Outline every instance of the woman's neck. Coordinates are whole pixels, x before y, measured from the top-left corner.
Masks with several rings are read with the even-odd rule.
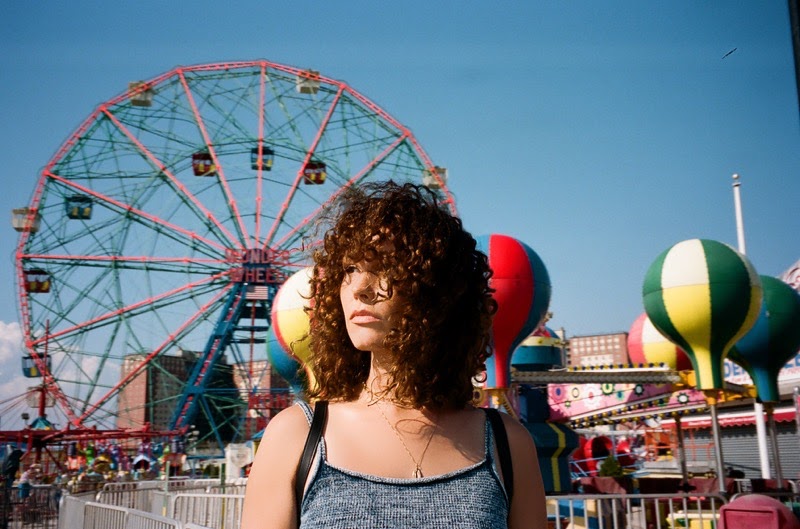
[[[367,397],[371,400],[381,398],[391,400],[392,392],[389,388],[391,377],[390,373],[391,369],[389,365],[381,360],[373,354],[371,360],[370,369],[364,385],[364,389]]]
[[[392,386],[392,379],[393,361],[391,355],[372,352],[371,357],[370,370],[364,385],[364,390],[361,395],[366,400],[368,404],[376,402],[380,400],[393,403],[397,403],[394,389]]]

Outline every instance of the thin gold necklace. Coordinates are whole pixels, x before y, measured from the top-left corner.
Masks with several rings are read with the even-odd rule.
[[[412,476],[414,478],[422,478],[423,476],[421,466],[428,448],[431,443],[432,439],[438,428],[438,422],[435,423],[424,449],[420,456],[419,461],[415,458],[411,451],[406,444],[401,434],[395,425],[393,425],[384,412],[380,402],[377,402],[377,407],[386,423],[395,434],[408,455],[415,465],[415,469]]]

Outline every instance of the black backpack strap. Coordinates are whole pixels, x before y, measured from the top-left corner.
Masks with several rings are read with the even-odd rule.
[[[498,453],[500,466],[503,478],[503,481],[510,506],[513,495],[513,467],[508,439],[505,427],[499,411],[493,408],[485,408],[486,415],[491,424],[495,439]]]
[[[299,526],[300,510],[306,481],[310,471],[316,449],[322,436],[323,431],[326,424],[328,401],[318,401],[315,406],[312,419],[309,433],[306,440],[301,458],[297,470],[295,488],[295,500],[297,517]]]

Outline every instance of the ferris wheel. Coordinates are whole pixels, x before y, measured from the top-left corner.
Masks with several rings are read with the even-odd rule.
[[[53,404],[48,418],[61,428],[144,428],[160,424],[168,431],[183,431],[205,420],[207,436],[222,443],[243,438],[249,397],[263,387],[270,305],[279,286],[291,273],[308,264],[315,220],[335,197],[355,183],[392,179],[426,184],[454,212],[454,200],[446,186],[446,170],[433,164],[409,130],[350,86],[316,72],[263,61],[182,66],[151,80],[132,83],[124,93],[100,105],[67,140],[41,173],[29,206],[15,210],[14,225],[20,234],[16,257],[20,313],[26,350],[26,368],[37,372]]]

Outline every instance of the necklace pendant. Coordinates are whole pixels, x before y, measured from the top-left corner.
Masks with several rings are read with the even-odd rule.
[[[415,478],[422,478],[423,476],[423,474],[420,467],[418,465],[415,469],[413,476]]]

